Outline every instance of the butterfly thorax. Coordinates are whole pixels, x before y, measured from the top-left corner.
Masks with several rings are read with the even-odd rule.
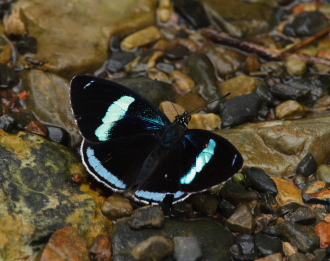
[[[169,125],[167,126],[161,139],[161,145],[166,148],[169,148],[174,144],[179,141],[182,136],[187,129],[187,127],[191,117],[189,116],[187,111],[186,110],[183,114],[176,116],[175,120]]]

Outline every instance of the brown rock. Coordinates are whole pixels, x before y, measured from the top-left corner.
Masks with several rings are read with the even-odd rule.
[[[101,211],[104,216],[112,220],[113,219],[118,219],[123,217],[127,217],[131,215],[133,211],[133,207],[130,202],[125,199],[124,197],[117,193],[114,193],[114,194],[107,198],[104,202],[101,207]]]
[[[112,255],[112,243],[108,236],[102,235],[98,235],[100,236],[97,236],[90,250],[90,253],[93,258],[93,260],[102,261],[111,261]]]
[[[134,33],[128,36],[122,41],[121,46],[124,50],[130,50],[136,47],[138,47],[146,45],[156,41],[157,40],[159,40],[162,36],[158,28],[154,26],[150,26],[146,28],[145,28]]]
[[[321,222],[317,224],[314,230],[316,234],[320,237],[320,243],[322,248],[327,248],[330,244],[330,223],[322,222]]]
[[[248,73],[254,72],[259,70],[260,68],[260,63],[258,59],[258,56],[254,54],[250,55],[249,55],[246,60],[245,67],[245,72]]]
[[[251,212],[245,204],[240,204],[236,209],[232,215],[226,220],[226,225],[229,229],[234,231],[237,232],[247,234],[253,234],[256,223],[254,218]]]
[[[179,90],[183,92],[187,92],[191,90],[195,87],[195,83],[194,82],[188,75],[184,74],[177,70],[173,70],[170,76],[173,83]]]
[[[48,132],[47,128],[40,122],[38,121],[31,121],[29,125],[28,126],[27,130],[28,132],[32,132],[43,136],[47,136]]]
[[[306,108],[303,105],[296,101],[290,100],[286,100],[288,101],[283,102],[276,107],[276,117],[282,119],[295,119],[300,118],[304,116],[306,112]]]
[[[171,123],[172,122],[174,121],[176,116],[183,114],[185,111],[185,109],[179,105],[171,102],[169,101],[163,101],[165,102],[161,102],[159,107],[165,114],[169,119]]]
[[[219,127],[220,121],[221,121],[219,116],[215,114],[211,113],[205,114],[200,114],[196,113],[191,115],[192,116],[191,120],[188,125],[188,128],[191,129],[198,129],[209,130],[213,130]]]
[[[295,202],[299,204],[303,205],[302,192],[297,188],[293,182],[288,180],[276,177],[270,177],[275,181],[278,191],[278,193],[276,197],[277,200],[280,205],[284,205],[291,202]]]

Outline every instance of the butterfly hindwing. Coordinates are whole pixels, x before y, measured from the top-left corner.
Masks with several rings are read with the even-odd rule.
[[[85,75],[86,76],[76,76],[71,82],[71,105],[79,128],[84,138],[91,142],[104,142],[113,139],[125,136],[129,136],[137,134],[144,134],[156,132],[163,129],[169,122],[168,118],[153,104],[135,92],[126,87],[114,82],[108,81],[104,79]]]

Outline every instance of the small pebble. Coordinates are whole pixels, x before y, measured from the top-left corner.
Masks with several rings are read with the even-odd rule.
[[[2,36],[0,36],[0,63],[3,64],[7,64],[10,60],[12,56],[12,50],[11,46],[7,40]]]
[[[177,104],[173,103],[169,101],[164,101],[159,104],[160,111],[161,109],[168,118],[169,118],[170,122],[172,122],[175,120],[176,116],[183,114],[185,111],[185,109],[181,106]]]
[[[151,228],[158,228],[162,227],[165,221],[164,213],[163,213],[162,209],[158,206],[153,206],[149,205],[151,206],[147,206],[139,208],[133,211],[133,212],[129,220],[129,226],[134,229]]]
[[[158,18],[159,18],[161,22],[168,22],[174,11],[174,9],[172,5],[172,1],[170,0],[160,0],[159,3],[157,11]]]
[[[290,257],[296,253],[298,252],[297,248],[293,246],[293,245],[288,242],[282,242],[283,244],[283,250],[286,256]]]
[[[278,208],[278,204],[275,198],[272,194],[266,193],[261,193],[260,196],[260,210],[262,213],[271,214],[275,214]]]
[[[291,213],[285,216],[285,220],[295,223],[301,224],[304,225],[310,225],[315,223],[316,219],[316,215],[314,211],[310,208],[302,206],[300,207]]]
[[[192,217],[193,215],[194,210],[192,205],[193,204],[187,201],[182,201],[173,205],[171,210],[173,215],[175,216],[182,217]]]
[[[195,129],[212,130],[216,129],[219,127],[221,120],[219,116],[215,114],[211,113],[205,114],[196,113],[191,115],[191,119],[188,125],[188,128],[191,129]]]
[[[254,236],[247,234],[238,234],[236,238],[236,243],[239,247],[241,251],[242,254],[247,254],[255,252],[254,245]]]
[[[228,218],[232,215],[235,210],[236,207],[232,203],[227,200],[222,198],[219,203],[219,207],[221,215],[222,215],[227,218]]]
[[[173,238],[174,244],[174,257],[176,261],[197,261],[201,259],[203,255],[198,241],[196,237],[175,237]]]
[[[132,215],[133,209],[133,208],[130,202],[125,199],[124,197],[117,193],[114,193],[114,194],[107,198],[106,199],[101,206],[101,211],[103,215],[109,219],[114,220],[124,217],[128,217]]]
[[[170,76],[171,80],[176,87],[182,92],[187,92],[191,90],[195,87],[195,84],[193,80],[188,76],[177,70],[173,70],[175,71],[172,71]]]
[[[283,248],[282,241],[279,239],[275,237],[271,237],[271,236],[258,232],[260,233],[256,233],[254,237],[255,249],[264,256],[270,255],[276,253],[283,253]]]
[[[23,55],[24,54],[29,53],[33,53],[34,55],[37,51],[37,41],[35,37],[32,37],[25,35],[24,34],[18,43],[17,48],[18,52]]]
[[[44,126],[41,122],[37,121],[31,121],[29,125],[28,126],[27,131],[30,132],[38,134],[43,136],[47,136],[48,134],[48,130],[45,125]]]
[[[254,218],[251,212],[245,204],[240,204],[236,209],[232,215],[226,220],[226,227],[233,231],[241,233],[249,234],[253,234],[256,223]]]
[[[214,215],[217,209],[218,205],[218,200],[216,195],[210,194],[201,193],[197,193],[190,197],[190,201],[197,210],[206,215],[210,216]]]
[[[277,200],[280,205],[284,205],[288,203],[295,202],[299,204],[303,205],[302,192],[302,191],[297,188],[293,182],[282,178],[276,177],[271,177],[275,182],[277,187],[278,193],[276,197]]]
[[[258,193],[254,191],[251,191],[246,189],[241,185],[237,183],[226,183],[222,188],[220,192],[221,197],[227,200],[235,205],[237,205],[240,203],[247,203],[259,199]]]
[[[158,236],[153,236],[142,242],[138,245],[132,250],[132,255],[136,260],[143,261],[160,261],[164,258],[172,253],[174,249],[174,245],[172,241],[165,238],[166,237]]]
[[[64,145],[68,145],[69,143],[69,135],[67,131],[62,128],[55,126],[46,126],[46,127],[48,131],[48,138],[53,141],[57,142]]]
[[[277,118],[282,119],[295,119],[303,117],[306,113],[306,110],[304,106],[298,102],[296,101],[290,100],[286,100],[288,101],[283,102],[277,106],[276,107],[275,111],[276,115]]]
[[[298,252],[293,254],[292,254],[289,259],[289,261],[310,261],[310,260],[305,254]]]
[[[9,115],[7,114],[5,114],[0,117],[0,129],[1,129],[5,131],[11,131],[15,126],[15,119]]]
[[[326,164],[321,164],[317,169],[316,174],[316,178],[321,181],[325,182],[328,185],[326,186],[330,186],[330,166]]]
[[[292,57],[294,58],[290,58],[286,61],[285,65],[287,69],[292,75],[297,76],[301,76],[305,74],[307,70],[307,62],[298,58],[296,58]]]
[[[107,70],[112,73],[118,72],[125,69],[125,66],[135,58],[135,55],[132,53],[120,51],[121,52],[118,52],[112,53],[107,66]]]
[[[170,77],[165,73],[160,70],[159,70],[156,68],[153,68],[149,69],[147,73],[149,78],[155,80],[157,79],[158,80],[163,82],[170,83]]]
[[[156,68],[168,74],[172,74],[170,73],[176,68],[173,65],[165,63],[157,63],[156,66]]]
[[[320,238],[320,244],[322,248],[328,248],[326,247],[330,246],[330,223],[325,222],[321,222],[317,224],[314,231]]]
[[[4,17],[3,24],[4,22],[4,31],[6,35],[24,35],[27,33],[25,25],[25,23],[23,22],[21,9],[17,8],[12,8],[11,13],[10,15]]]
[[[304,176],[302,177],[307,177],[315,173],[317,169],[317,164],[315,159],[311,153],[307,153],[304,157],[299,163],[296,170],[297,175]]]
[[[181,45],[177,44],[175,46],[175,44],[167,47],[165,51],[165,58],[166,58],[171,61],[178,60],[178,59],[182,59],[187,56],[189,55],[189,50],[185,47]]]
[[[94,261],[107,261],[111,260],[112,256],[112,243],[108,236],[102,235],[98,235],[95,239],[93,244],[89,251],[90,255]]]
[[[322,182],[323,181],[314,180],[306,185],[303,190],[303,197],[305,202],[308,203],[314,203],[329,204],[330,202],[330,190],[326,187],[326,183]]]
[[[266,174],[264,170],[259,168],[253,167],[249,168],[247,168],[244,174],[251,188],[256,190],[261,193],[269,193],[275,196],[278,192],[276,187],[276,183]]]
[[[253,54],[251,55],[250,55],[246,58],[244,71],[249,74],[249,73],[257,71],[259,71],[261,63],[260,65],[260,63],[257,55]]]

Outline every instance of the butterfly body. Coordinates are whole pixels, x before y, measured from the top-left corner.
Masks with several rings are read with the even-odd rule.
[[[166,196],[171,195],[174,203],[182,200],[191,194],[202,191],[226,181],[242,167],[243,160],[240,154],[232,144],[222,137],[204,130],[191,130],[187,129],[190,118],[188,111],[178,116],[172,124],[168,119],[157,107],[140,95],[126,87],[110,81],[90,76],[76,76],[71,83],[71,103],[77,124],[84,138],[81,148],[81,152],[84,164],[90,173],[98,180],[115,191],[135,190],[134,197],[138,202],[159,204]]]

